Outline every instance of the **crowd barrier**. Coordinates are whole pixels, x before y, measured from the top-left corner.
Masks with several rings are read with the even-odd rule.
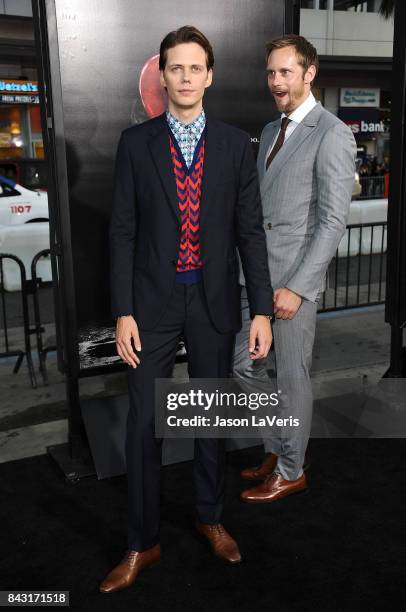
[[[1,302],[0,313],[1,317],[0,352],[0,358],[18,357],[12,373],[18,373],[25,356],[27,363],[32,388],[36,388],[37,384],[32,355],[31,336],[36,335],[36,349],[38,354],[39,368],[44,384],[48,384],[46,365],[47,352],[56,350],[55,346],[44,346],[43,339],[44,328],[41,323],[41,318],[39,296],[39,290],[43,287],[52,285],[52,281],[43,279],[38,273],[37,267],[41,261],[49,257],[50,253],[49,249],[44,249],[35,255],[28,267],[32,278],[27,278],[26,269],[23,260],[13,254],[5,253],[0,253],[0,298]],[[21,315],[17,316],[17,320],[21,319],[21,324],[16,326],[14,322],[13,329],[9,327],[10,314],[10,297],[13,296],[12,309],[16,306],[15,292],[11,294],[6,281],[5,268],[7,264],[7,270],[13,269],[12,276],[14,280],[18,278],[18,285],[21,302]],[[11,341],[10,334],[16,329],[23,332],[22,341],[18,335]],[[31,295],[33,317],[30,316],[29,299]],[[22,342],[24,348],[15,346],[17,342]],[[14,321],[17,314],[13,311]]]

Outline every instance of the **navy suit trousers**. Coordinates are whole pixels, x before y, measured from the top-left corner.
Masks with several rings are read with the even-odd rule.
[[[190,378],[227,378],[230,372],[235,338],[235,333],[219,333],[211,323],[204,293],[203,282],[191,285],[175,284],[167,309],[156,327],[152,330],[140,330],[141,348],[140,356],[141,362],[137,368],[128,367],[129,410],[127,422],[126,451],[128,486],[128,544],[130,549],[140,551],[155,545],[159,540],[160,506],[160,484],[162,440],[154,436],[155,378],[169,378],[172,374],[179,337],[184,336],[188,355],[188,369]],[[220,522],[223,507],[225,460],[225,439],[195,439],[194,480],[196,500],[196,518],[203,523],[214,524]]]

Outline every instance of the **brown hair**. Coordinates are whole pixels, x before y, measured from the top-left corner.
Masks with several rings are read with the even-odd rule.
[[[180,44],[194,42],[201,46],[204,50],[206,54],[206,64],[208,70],[212,69],[214,64],[214,56],[212,47],[210,43],[203,33],[193,26],[186,25],[178,29],[167,34],[161,43],[159,57],[159,69],[164,71],[167,59],[167,50]]]
[[[266,44],[266,61],[268,61],[270,55],[273,50],[293,46],[296,52],[298,63],[303,67],[303,74],[305,74],[310,66],[314,65],[316,69],[316,74],[317,74],[319,66],[318,54],[314,46],[305,38],[298,35],[290,34],[277,38]]]

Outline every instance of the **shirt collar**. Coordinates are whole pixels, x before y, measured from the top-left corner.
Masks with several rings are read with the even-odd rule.
[[[175,117],[171,114],[169,110],[166,111],[166,117],[168,124],[171,129],[174,129],[178,132],[184,132],[197,133],[202,132],[204,128],[206,123],[206,119],[204,110],[203,109],[199,115],[192,123],[186,124],[180,121]]]
[[[295,123],[300,123],[311,110],[317,105],[317,101],[311,91],[309,95],[304,102],[289,115],[289,119]],[[281,118],[287,117],[285,113],[282,113]]]

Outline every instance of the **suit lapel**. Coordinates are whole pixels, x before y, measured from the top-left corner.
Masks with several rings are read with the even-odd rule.
[[[276,177],[299,146],[304,142],[317,126],[318,120],[323,109],[319,102],[306,116],[289,137],[275,157],[270,166],[268,171],[265,172],[264,177],[261,183],[261,193],[264,194],[270,187]]]
[[[220,126],[213,120],[206,117],[206,133],[205,144],[204,165],[200,206],[200,225],[204,223],[210,204],[214,199],[214,191],[221,173],[221,156],[224,149],[224,143],[219,132]]]
[[[266,168],[265,166],[266,164],[267,153],[277,134],[280,128],[280,121],[275,121],[274,123],[270,124],[267,135],[263,142],[261,142],[260,148],[258,154],[257,165],[259,177],[260,182],[262,182],[265,176]]]
[[[179,222],[180,222],[180,214],[176,183],[169,143],[169,135],[167,127],[165,113],[159,117],[157,123],[152,127],[151,138],[149,144],[151,154],[155,164],[170,205]]]

